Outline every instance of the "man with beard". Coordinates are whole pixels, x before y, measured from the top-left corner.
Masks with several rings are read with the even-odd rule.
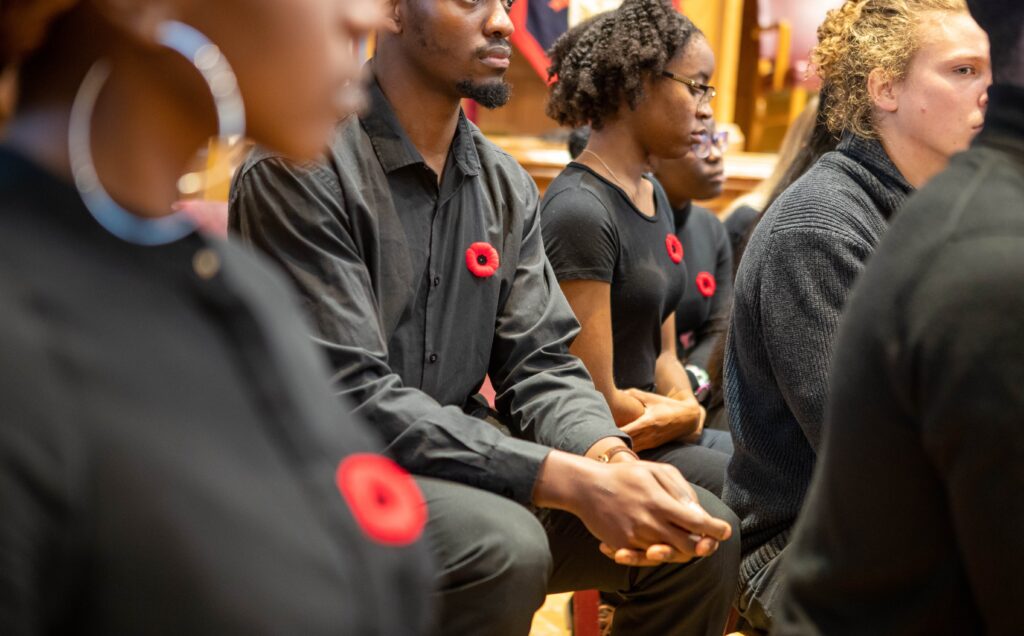
[[[298,286],[339,388],[383,437],[390,453],[419,479],[430,513],[427,532],[439,564],[440,629],[445,634],[525,634],[546,592],[596,588],[622,594],[613,629],[628,634],[720,634],[734,590],[738,561],[733,515],[711,494],[689,485],[674,467],[637,460],[579,360],[567,353],[578,326],[544,255],[539,226],[537,188],[515,160],[486,140],[459,110],[460,98],[470,97],[489,109],[506,104],[511,90],[502,78],[511,57],[509,8],[496,0],[392,0],[370,69],[370,106],[365,115],[341,123],[325,162],[298,166],[258,149],[239,171],[231,196],[231,223],[241,236],[279,261]],[[477,395],[486,374],[497,390],[496,415],[514,436],[501,433]]]

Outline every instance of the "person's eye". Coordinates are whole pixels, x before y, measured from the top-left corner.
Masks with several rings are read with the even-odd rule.
[[[961,66],[954,69],[954,73],[964,76],[970,76],[977,75],[977,70],[972,66]]]
[[[505,6],[506,11],[511,11],[512,8],[514,4],[515,0],[506,0],[503,2],[504,8]]]

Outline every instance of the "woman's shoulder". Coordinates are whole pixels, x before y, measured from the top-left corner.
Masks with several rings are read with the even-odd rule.
[[[572,163],[550,184],[545,193],[541,204],[542,220],[555,218],[568,219],[590,222],[597,220],[612,221],[609,199],[600,179],[578,164]]]
[[[871,195],[856,176],[850,164],[852,160],[836,152],[830,152],[822,157],[812,168],[782,193],[766,212],[762,223],[771,229],[772,233],[791,231],[830,232],[860,232],[865,224],[880,213]]]

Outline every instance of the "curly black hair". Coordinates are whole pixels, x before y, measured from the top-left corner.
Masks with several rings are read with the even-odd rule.
[[[634,109],[643,97],[643,87],[647,80],[660,74],[675,54],[685,48],[694,36],[703,34],[689,19],[678,12],[668,0],[625,0],[618,9],[597,15],[569,30],[558,39],[547,53],[552,64],[547,73],[553,81],[546,110],[547,115],[562,125],[576,127],[588,124],[594,129],[600,129],[608,118],[616,113],[624,102]]]

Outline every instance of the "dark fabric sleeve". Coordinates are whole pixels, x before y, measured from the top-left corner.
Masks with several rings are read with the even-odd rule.
[[[828,386],[828,376],[835,336],[844,306],[871,250],[870,246],[847,235],[817,230],[793,229],[774,233],[764,260],[759,301],[762,324],[760,331],[775,379],[786,402],[811,446],[817,451],[820,446]]]
[[[907,337],[912,346],[904,357],[902,368],[909,370],[909,381],[903,384],[907,401],[920,413],[921,434],[925,450],[946,487],[946,498],[958,542],[948,547],[964,564],[974,599],[983,613],[985,630],[992,633],[1019,632],[1018,589],[1024,554],[1019,531],[1024,527],[1024,390],[1024,331],[1020,328],[1024,309],[1024,239],[1017,237],[988,237],[948,244],[917,288],[909,313]]]
[[[73,494],[71,486],[73,429],[60,426],[72,421],[65,403],[67,393],[53,384],[59,374],[50,366],[42,344],[50,334],[41,333],[34,320],[11,309],[17,302],[0,283],[0,297],[4,298],[5,309],[0,310],[0,433],[0,596],[0,630],[7,634],[34,634],[52,632],[53,626],[47,624],[58,617],[60,604],[67,600],[68,582],[73,576],[70,555],[72,526]]]
[[[592,193],[583,188],[561,190],[543,202],[541,217],[544,247],[558,280],[595,280],[607,282],[612,281],[619,250],[616,229],[609,212],[601,201]]]
[[[547,260],[541,236],[536,188],[531,178],[523,172],[520,190],[531,194],[522,201],[525,209],[512,211],[524,217],[524,234],[512,289],[497,318],[489,373],[496,390],[496,405],[499,410],[510,415],[517,430],[543,444],[577,454],[584,454],[597,440],[617,436],[629,445],[629,438],[618,429],[603,397],[597,392],[583,363],[567,351],[579,331],[579,326]]]
[[[386,342],[371,277],[351,231],[338,177],[328,165],[296,165],[270,157],[246,168],[233,185],[230,204],[232,224],[243,238],[266,252],[284,268],[296,284],[314,324],[315,340],[327,354],[338,392],[356,405],[356,411],[382,436],[390,452],[409,472],[456,481],[529,504],[540,465],[551,450],[538,444],[505,436],[493,427],[451,406],[443,406],[420,390],[404,386],[400,377],[389,368]]]
[[[716,263],[714,273],[717,289],[712,299],[709,316],[694,333],[697,344],[687,357],[687,363],[706,369],[717,339],[727,331],[729,316],[733,294],[733,273],[732,250],[727,232],[721,222],[711,212],[705,212],[704,223],[707,227],[707,235],[715,244]]]

